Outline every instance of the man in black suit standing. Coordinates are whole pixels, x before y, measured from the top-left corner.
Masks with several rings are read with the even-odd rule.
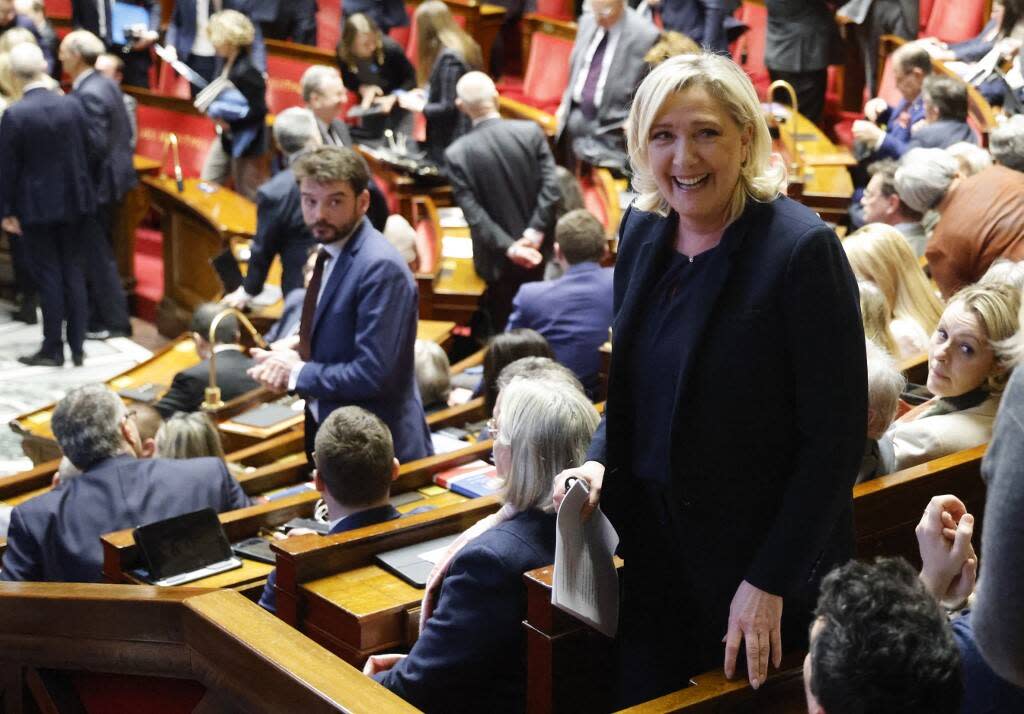
[[[94,69],[96,61],[105,49],[101,40],[86,30],[77,30],[68,34],[61,43],[58,56],[64,69],[72,79],[72,98],[79,102],[88,120],[87,129],[93,151],[90,166],[96,193],[97,209],[87,227],[86,274],[90,300],[89,339],[105,339],[112,336],[130,336],[131,328],[125,297],[112,248],[111,234],[113,218],[124,195],[139,182],[134,168],[131,144],[131,125],[120,89],[114,82]]]
[[[12,513],[0,581],[100,582],[102,578],[102,551],[100,535],[165,519],[209,507],[219,512],[246,507],[250,502],[221,459],[207,458],[180,460],[137,458],[141,444],[134,415],[110,389],[99,383],[73,389],[58,403],[52,418],[53,433],[64,453],[81,474],[61,481],[59,487],[17,506]]]
[[[920,0],[850,0],[839,9],[837,14],[849,18],[856,24],[860,24],[858,38],[864,58],[866,80],[870,96],[875,97],[878,91],[878,56],[880,39],[883,35],[894,34],[909,40],[917,38],[919,30]]]
[[[830,0],[765,0],[768,21],[765,54],[765,64],[773,80],[785,80],[796,90],[799,112],[817,124],[823,112],[827,85],[827,69],[829,64],[841,64],[841,43],[834,17],[834,7]]]
[[[258,384],[248,376],[247,370],[254,365],[239,343],[240,333],[238,322],[234,315],[228,314],[219,321],[212,344],[210,340],[210,329],[216,316],[225,309],[217,303],[204,303],[194,310],[191,326],[192,338],[202,362],[176,374],[168,391],[154,406],[165,420],[176,412],[192,412],[200,409],[210,377],[210,358],[216,352],[216,382],[221,391],[222,400],[228,401],[257,388]]]
[[[316,0],[249,0],[249,14],[252,20],[261,24],[265,37],[278,40],[289,40],[297,43],[316,46],[317,42],[317,25],[316,21],[317,5]]]
[[[124,27],[114,27],[116,19],[113,14],[114,0],[72,0],[72,24],[75,29],[86,29],[100,38],[111,52],[122,55],[125,61],[124,78],[125,84],[145,88],[149,88],[149,70],[151,65],[150,46],[157,40],[160,23],[160,4],[154,0],[118,0],[124,4],[140,6],[146,13],[146,27],[135,38],[124,34]]]
[[[23,42],[10,51],[12,73],[24,92],[23,98],[9,107],[0,121],[0,211],[5,231],[21,235],[35,280],[38,284],[43,314],[43,345],[36,354],[19,358],[22,363],[34,366],[60,366],[64,364],[63,323],[67,318],[67,338],[75,365],[82,364],[87,304],[85,284],[82,225],[95,210],[95,198],[89,166],[88,121],[78,102],[55,94],[48,87],[45,60],[39,46]]]
[[[473,129],[454,142],[445,153],[448,174],[456,202],[462,209],[471,231],[474,265],[478,274],[488,285],[481,302],[481,318],[473,328],[480,338],[503,331],[512,307],[512,301],[520,285],[529,281],[542,279],[544,254],[550,247],[555,208],[560,195],[553,158],[542,130],[535,122],[501,119],[497,108],[498,93],[492,80],[480,71],[464,74],[457,84],[457,106],[472,119]]]

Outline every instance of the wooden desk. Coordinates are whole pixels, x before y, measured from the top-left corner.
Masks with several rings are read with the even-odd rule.
[[[237,711],[272,714],[280,712],[367,712],[394,714],[417,711],[396,696],[237,593],[191,588],[49,583],[0,583],[0,649],[5,653],[0,668],[1,689],[6,711],[87,711],[79,699],[81,689],[104,692],[113,702],[130,695],[140,710],[193,710],[177,697],[182,688],[203,697],[195,711]],[[150,692],[145,685],[149,682],[177,684],[169,699],[166,686]]]
[[[204,183],[197,179],[185,179],[184,192],[179,193],[173,179],[165,177],[148,177],[143,180],[149,190],[153,205],[161,213],[164,238],[163,250],[164,268],[164,296],[158,309],[157,326],[162,335],[176,336],[188,328],[194,308],[222,293],[222,286],[209,261],[228,247],[232,238],[252,239],[256,229],[256,207],[251,201],[228,189]],[[199,185],[211,187],[213,191],[204,191]]]
[[[150,383],[168,386],[177,372],[195,365],[200,361],[191,338],[183,335],[156,352],[147,360],[108,380],[107,384],[115,391],[144,385]],[[60,458],[61,453],[51,430],[50,421],[55,404],[51,404],[20,416],[10,422],[11,429],[23,436],[22,447],[25,454],[36,464]]]

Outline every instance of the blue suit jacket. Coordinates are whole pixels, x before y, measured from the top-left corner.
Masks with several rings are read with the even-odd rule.
[[[391,669],[374,677],[377,681],[419,709],[428,712],[486,711],[491,712],[524,712],[526,708],[526,644],[522,622],[526,613],[526,593],[522,578],[524,572],[550,564],[554,561],[555,515],[533,510],[520,514],[473,539],[456,555],[442,584],[437,606],[408,656]]]
[[[329,535],[346,532],[400,518],[402,514],[390,505],[378,507],[354,513],[344,518],[329,531]],[[276,568],[268,574],[267,581],[259,601],[259,605],[270,612],[276,614]]]
[[[344,405],[360,406],[380,417],[391,430],[397,458],[404,463],[433,453],[429,431],[415,379],[414,350],[417,329],[418,297],[412,274],[398,252],[365,218],[343,250],[324,287],[316,308],[311,335],[311,360],[300,370],[295,389],[302,397],[319,399],[318,418],[321,423],[334,409]]]
[[[872,157],[870,161],[874,161],[886,158],[899,159],[908,151],[914,125],[925,118],[925,112],[923,102],[923,95],[919,95],[910,105],[908,116],[905,125],[897,119],[907,107],[907,101],[903,99],[894,107],[890,107],[889,111],[881,113],[878,120],[887,124],[886,134],[882,144]]]
[[[739,6],[734,0],[663,0],[661,7],[662,20],[665,30],[674,30],[689,37],[702,46],[717,52],[726,52],[728,48],[728,40],[724,23],[727,17]]]
[[[89,155],[88,120],[78,101],[43,88],[33,88],[7,109],[0,120],[0,206],[3,216],[16,216],[23,225],[51,224],[75,221],[95,210],[94,182],[89,169]]]
[[[121,91],[113,81],[95,70],[82,80],[71,96],[79,102],[88,119],[87,127],[90,140],[92,173],[96,180],[96,199],[98,204],[109,204],[119,200],[139,182],[133,163],[133,150],[131,144],[131,126]]]
[[[282,266],[281,290],[286,294],[303,286],[302,270],[309,252],[316,242],[303,220],[299,188],[291,169],[284,169],[262,184],[257,191],[257,230],[250,248],[250,256],[244,284],[246,292],[251,295],[257,295],[261,292],[274,257],[280,254]]]
[[[513,302],[513,311],[507,326],[508,330],[522,327],[536,330],[547,339],[557,360],[574,372],[589,391],[596,387],[600,362],[598,349],[607,339],[613,313],[613,268],[601,268],[598,263],[586,262],[570,266],[565,274],[556,280],[527,283],[521,286]]]
[[[121,455],[97,462],[83,473],[64,482],[57,488],[17,506],[12,514],[0,580],[19,581],[96,582],[102,581],[102,551],[100,537],[104,534],[153,522],[209,507],[221,512],[248,506],[250,502],[221,459],[209,458],[182,460],[142,459]]]

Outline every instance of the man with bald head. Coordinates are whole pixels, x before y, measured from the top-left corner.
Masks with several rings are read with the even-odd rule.
[[[498,112],[498,93],[492,80],[480,71],[464,74],[457,84],[457,107],[472,120],[472,130],[449,146],[445,154],[448,174],[456,202],[462,209],[471,231],[475,270],[488,286],[481,300],[480,319],[475,321],[474,332],[478,338],[503,331],[519,286],[526,282],[543,278],[543,258],[551,247],[555,206],[560,195],[555,170],[555,163],[542,130],[535,122],[502,119]]]
[[[83,226],[96,208],[93,180],[89,170],[87,120],[79,103],[70,97],[59,96],[49,89],[45,58],[37,45],[23,42],[10,50],[10,62],[15,81],[23,92],[22,99],[8,107],[0,120],[0,213],[5,231],[21,235],[34,278],[38,285],[43,315],[43,343],[38,353],[20,358],[22,363],[34,366],[62,366],[65,360],[63,323],[67,320],[67,338],[75,364],[82,364],[87,302],[83,269],[84,258]]]

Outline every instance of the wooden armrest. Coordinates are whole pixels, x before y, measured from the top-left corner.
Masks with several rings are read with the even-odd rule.
[[[548,136],[553,136],[557,128],[557,121],[555,116],[524,103],[505,97],[499,97],[499,108],[502,115],[516,118],[532,120],[539,124]]]

